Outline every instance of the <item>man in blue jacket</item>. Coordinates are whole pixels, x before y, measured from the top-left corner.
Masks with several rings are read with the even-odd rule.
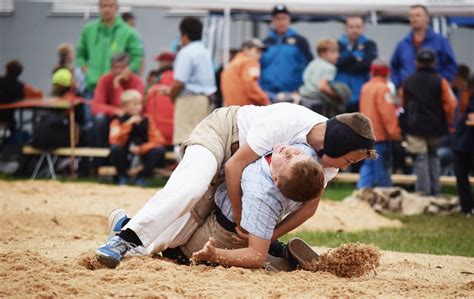
[[[351,100],[346,105],[346,112],[357,112],[359,109],[359,97],[362,85],[370,79],[369,71],[372,61],[378,56],[375,42],[367,38],[363,33],[365,28],[363,19],[358,16],[350,16],[346,18],[345,27],[345,32],[338,41],[339,49],[339,58],[337,64],[337,72],[336,81],[347,84],[350,88],[352,92]]]
[[[290,14],[286,6],[279,4],[274,7],[272,11],[272,28],[268,37],[264,41],[267,51],[265,51],[261,59],[261,74],[260,83],[263,90],[268,93],[271,100],[278,92],[292,92],[297,91],[303,82],[302,75],[307,65],[313,58],[309,45],[306,39],[300,35],[292,28],[290,28],[291,20]]]
[[[456,73],[457,65],[453,51],[447,39],[429,29],[429,13],[426,7],[422,5],[413,5],[409,11],[409,20],[412,31],[398,43],[391,60],[392,76],[392,81],[399,88],[407,77],[415,72],[415,60],[418,50],[422,48],[431,48],[436,54],[436,71],[448,81],[452,81]]]

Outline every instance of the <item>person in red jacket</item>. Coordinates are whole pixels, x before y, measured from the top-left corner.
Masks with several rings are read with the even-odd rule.
[[[145,108],[145,112],[154,122],[156,126],[160,131],[165,139],[165,146],[173,146],[174,104],[169,96],[162,94],[161,90],[165,87],[171,87],[173,83],[173,66],[172,66],[175,56],[173,52],[163,52],[155,58],[159,63],[159,68],[153,71],[148,75],[150,87],[147,92]]]
[[[145,180],[153,175],[153,169],[157,166],[163,166],[165,162],[165,156],[164,139],[159,130],[156,129],[154,122],[142,115],[142,96],[140,92],[136,90],[127,90],[122,95],[121,99],[125,114],[112,120],[110,127],[109,141],[111,145],[111,152],[110,156],[112,163],[116,166],[120,185],[124,185],[128,182],[127,171],[131,162],[131,157],[135,156],[139,157],[144,167],[143,171],[140,173],[136,182],[139,185],[145,185]]]
[[[359,106],[360,111],[371,120],[374,129],[376,141],[375,148],[379,156],[377,160],[365,160],[362,165],[360,171],[360,178],[356,188],[388,187],[392,185],[391,177],[392,167],[392,140],[400,140],[401,136],[401,131],[398,122],[396,106],[389,88],[388,81],[390,74],[390,68],[387,62],[381,59],[377,59],[372,63],[370,72],[372,77],[368,82],[363,85],[361,92]]]
[[[112,67],[111,71],[100,78],[97,85],[92,102],[92,113],[94,117],[95,129],[95,145],[99,147],[108,147],[107,138],[110,119],[115,116],[120,109],[121,105],[121,97],[124,91],[130,89],[135,89],[143,96],[145,89],[145,84],[139,76],[131,72],[129,67],[130,59],[128,53],[118,53],[112,56],[111,63]]]

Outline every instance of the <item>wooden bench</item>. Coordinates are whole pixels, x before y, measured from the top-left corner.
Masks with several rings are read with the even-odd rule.
[[[416,175],[392,174],[391,178],[394,184],[407,185],[414,185],[416,182]],[[335,182],[353,183],[357,183],[359,179],[359,173],[340,173],[332,180]],[[441,185],[446,186],[456,186],[456,178],[453,176],[441,176],[440,179]],[[469,178],[471,185],[474,185],[474,176]]]
[[[56,179],[56,174],[54,169],[54,165],[58,156],[70,156],[73,154],[77,157],[88,157],[107,158],[110,154],[110,148],[97,148],[83,147],[75,148],[74,151],[68,147],[59,148],[49,151],[43,150],[29,146],[24,146],[22,150],[23,154],[28,155],[40,155],[40,158],[37,163],[31,178],[35,179],[45,159],[48,166],[49,173],[53,179]],[[99,176],[112,176],[116,175],[116,169],[112,166],[107,166],[103,167],[99,167],[98,172]],[[167,151],[165,154],[165,160],[176,161],[176,154],[172,151]],[[170,171],[166,169],[158,169],[157,173],[163,176],[170,176]]]
[[[103,166],[98,168],[98,176],[101,177],[107,177],[116,176],[117,172],[116,167],[112,166]],[[154,170],[154,174],[159,176],[166,177],[170,177],[172,172],[172,170],[167,168],[155,168]],[[139,167],[135,168],[129,169],[128,174],[129,176],[133,176],[139,174],[137,173],[143,169],[144,168],[137,168]]]
[[[110,148],[99,148],[81,147],[73,149],[68,147],[58,148],[50,151],[38,149],[31,146],[25,146],[21,149],[24,155],[41,155],[36,165],[31,178],[35,179],[45,159],[48,166],[48,170],[50,175],[52,179],[56,179],[56,174],[54,169],[54,165],[57,160],[57,156],[71,156],[73,155],[77,157],[94,157],[105,158],[109,156],[110,152]]]

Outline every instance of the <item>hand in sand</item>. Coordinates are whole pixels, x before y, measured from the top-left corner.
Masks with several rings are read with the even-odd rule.
[[[211,236],[202,249],[194,253],[193,252],[192,258],[198,260],[204,261],[208,261],[215,255],[216,251],[216,241]]]

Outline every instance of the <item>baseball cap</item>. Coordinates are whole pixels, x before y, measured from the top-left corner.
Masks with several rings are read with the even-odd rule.
[[[277,4],[273,9],[271,13],[272,18],[273,17],[278,14],[280,13],[284,13],[285,14],[290,15],[290,13],[286,6],[283,4]]]
[[[381,58],[376,58],[372,63],[370,68],[370,72],[372,76],[380,76],[384,77],[388,76],[391,70],[390,66],[388,62]]]
[[[72,84],[72,74],[70,70],[65,68],[63,68],[58,70],[53,74],[52,79],[52,84],[60,85],[61,86],[66,87],[70,87]]]
[[[435,62],[436,58],[436,54],[435,53],[432,49],[428,48],[423,48],[418,51],[417,56],[416,58],[417,62],[424,63],[431,63]]]
[[[262,50],[263,51],[265,51],[267,48],[259,39],[256,38],[246,41],[243,43],[241,48],[243,49],[248,48],[258,48]]]

